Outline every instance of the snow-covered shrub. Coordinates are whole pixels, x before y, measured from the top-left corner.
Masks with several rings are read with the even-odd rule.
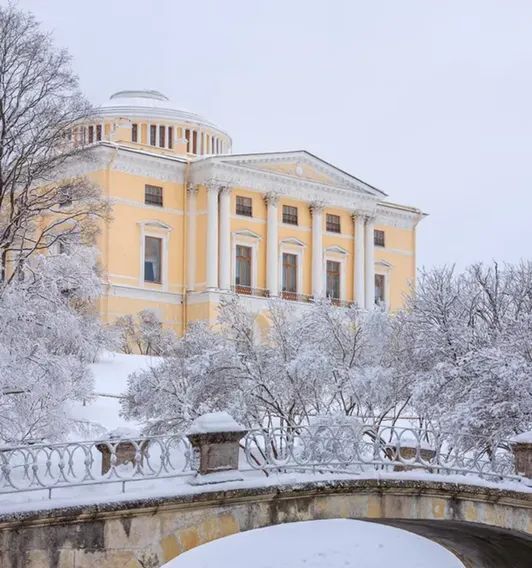
[[[146,309],[139,312],[136,316],[130,315],[120,316],[115,322],[114,329],[119,341],[119,346],[122,352],[127,353],[131,353],[137,350],[140,354],[151,355],[169,355],[175,347],[176,343],[176,338],[175,333],[170,330],[163,328],[162,323],[157,315],[153,310]]]

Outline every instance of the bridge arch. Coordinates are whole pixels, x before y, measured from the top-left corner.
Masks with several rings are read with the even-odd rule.
[[[214,486],[208,491],[168,498],[134,500],[0,517],[1,546],[0,565],[10,568],[56,568],[96,565],[102,568],[158,568],[182,552],[218,538],[244,531],[283,523],[319,519],[349,518],[389,524],[422,535],[448,548],[468,567],[528,568],[532,554],[532,493],[437,481],[406,479],[346,479],[342,480],[263,486],[259,488],[220,490]]]

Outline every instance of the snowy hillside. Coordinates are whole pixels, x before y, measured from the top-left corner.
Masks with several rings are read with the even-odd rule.
[[[126,390],[128,376],[133,372],[146,369],[160,362],[160,358],[140,355],[105,352],[99,358],[97,362],[91,365],[91,369],[95,382],[95,398],[91,401],[84,404],[76,403],[72,411],[75,418],[87,424],[86,435],[81,437],[92,437],[101,435],[103,431],[107,431],[125,427],[137,429],[138,425],[119,417],[120,407],[119,397]]]

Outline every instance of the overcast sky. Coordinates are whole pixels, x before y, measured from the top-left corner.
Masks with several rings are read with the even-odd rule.
[[[56,42],[70,50],[83,89],[93,103],[103,102],[113,91],[135,88],[159,89],[180,107],[199,112],[231,133],[235,152],[306,149],[387,192],[391,201],[417,206],[430,214],[420,225],[418,235],[419,266],[456,262],[460,266],[479,260],[515,261],[532,257],[532,168],[532,0],[353,0],[185,1],[175,0],[20,0],[18,5],[33,11],[46,28],[55,32]]]

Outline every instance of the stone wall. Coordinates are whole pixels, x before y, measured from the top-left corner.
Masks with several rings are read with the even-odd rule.
[[[425,535],[452,550],[469,566],[526,568],[532,555],[532,494],[447,483],[406,480],[349,480],[229,491],[213,490],[195,495],[161,499],[132,501],[0,517],[0,567],[9,568],[156,568],[185,551],[212,540],[243,531],[288,522],[333,518],[365,519],[397,525]],[[448,536],[457,526],[454,539]],[[480,557],[485,564],[478,564]]]

